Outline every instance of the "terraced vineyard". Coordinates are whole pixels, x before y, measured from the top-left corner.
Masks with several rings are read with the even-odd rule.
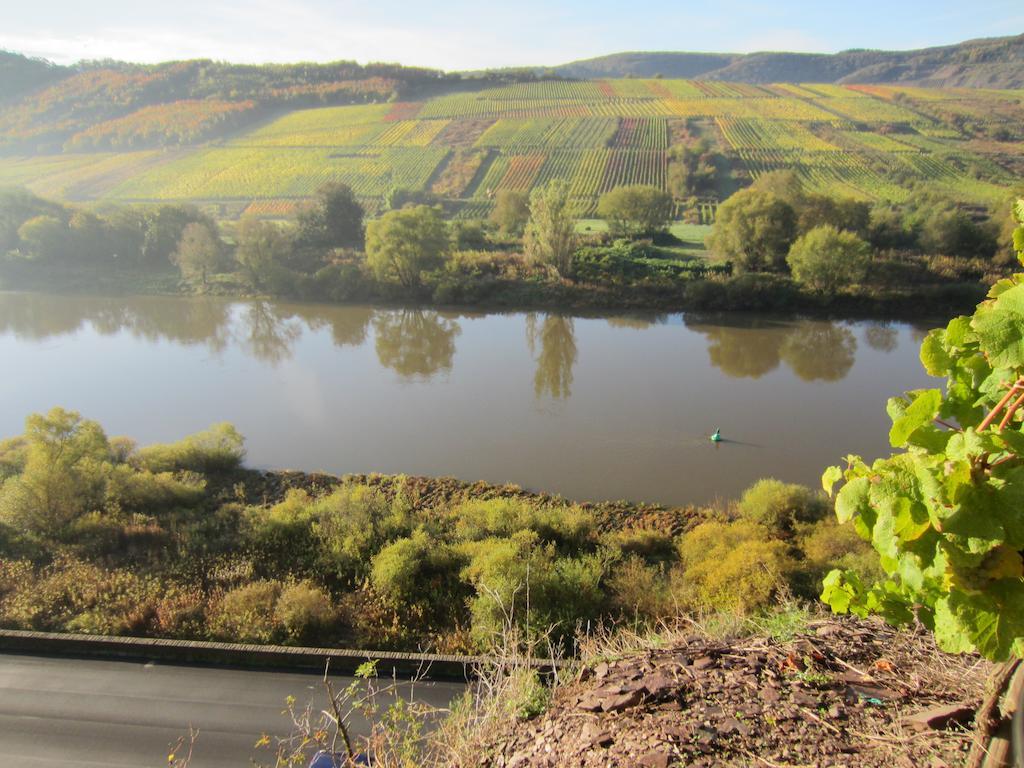
[[[224,215],[288,216],[328,180],[348,183],[371,210],[379,209],[390,192],[397,189],[436,194],[451,214],[463,218],[487,215],[499,190],[527,191],[552,179],[566,179],[580,215],[593,213],[599,195],[619,185],[641,183],[668,189],[671,143],[704,136],[728,156],[741,182],[776,169],[793,169],[812,190],[866,199],[903,201],[920,182],[975,204],[1003,197],[1024,166],[1024,92],[807,84],[752,85],[718,82],[631,79],[538,82],[443,95],[423,101],[302,109],[280,114],[246,132],[169,151],[72,152],[26,157],[0,156],[0,185],[25,185],[41,194],[74,200],[191,201],[214,206]],[[95,136],[145,129],[162,114],[181,122],[184,137],[234,113],[231,102],[167,109],[95,128]],[[704,197],[696,204],[702,220],[712,217],[719,199]],[[15,118],[0,111],[0,130]]]

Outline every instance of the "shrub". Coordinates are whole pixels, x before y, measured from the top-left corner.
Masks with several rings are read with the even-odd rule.
[[[145,632],[153,619],[161,586],[154,580],[141,578],[126,570],[109,570],[63,554],[37,574],[25,563],[5,563],[0,569],[0,623],[7,627],[47,631],[72,631],[96,634],[140,634]]]
[[[237,469],[244,458],[244,439],[230,423],[220,423],[175,443],[146,446],[138,450],[136,457],[141,467],[155,473],[188,470],[199,472],[225,472]]]
[[[399,539],[382,548],[373,559],[371,578],[374,588],[396,605],[410,606],[417,604],[428,610],[460,602],[459,571],[465,564],[465,559],[443,542],[436,539],[420,527],[409,537]]]
[[[369,575],[369,564],[373,556],[388,542],[410,534],[413,529],[411,511],[400,493],[390,504],[379,490],[365,485],[344,485],[316,500],[311,511],[314,517],[313,531],[320,543],[322,561],[342,583],[353,584]]]
[[[527,500],[514,498],[501,498],[488,500],[470,500],[459,505],[452,511],[456,521],[456,535],[459,539],[474,541],[497,537],[508,537],[520,531],[531,531],[536,533],[540,541],[553,543],[566,551],[576,551],[594,543],[596,532],[596,521],[591,513],[576,507],[558,507],[540,506]]]
[[[215,636],[231,642],[252,643],[267,643],[277,638],[281,628],[275,609],[282,590],[281,582],[270,580],[261,580],[240,586],[225,593],[217,605],[213,607],[208,622],[211,633]]]
[[[607,580],[606,587],[610,597],[612,609],[625,618],[643,621],[652,621],[666,617],[674,612],[675,606],[665,568],[647,564],[640,556],[630,556],[613,568]]]
[[[205,495],[206,484],[204,479],[191,473],[175,475],[169,472],[153,473],[147,470],[136,471],[128,465],[118,464],[111,469],[108,475],[106,494],[106,506],[115,506],[122,511],[153,514],[179,507],[190,508],[201,502]]]
[[[801,485],[784,483],[775,479],[767,478],[758,481],[744,492],[737,506],[738,514],[744,519],[762,526],[774,537],[790,537],[798,523],[814,523],[828,516],[830,510],[827,500],[819,493]]]
[[[571,636],[578,621],[597,619],[605,602],[601,582],[605,569],[605,560],[596,554],[576,558],[558,557],[554,544],[542,544],[536,532],[522,531],[509,538],[485,540],[471,543],[461,548],[471,561],[462,571],[462,577],[475,588],[476,594],[471,603],[472,635],[479,648],[487,648],[513,626],[526,630],[527,639],[549,633],[554,642],[560,642]]]
[[[679,545],[685,599],[691,608],[732,611],[747,613],[767,608],[785,587],[794,565],[785,543],[771,539],[766,528],[750,521],[742,520],[729,523],[709,522],[701,524],[680,538]]]
[[[821,590],[821,580],[833,567],[853,572],[866,584],[881,578],[883,574],[876,555],[868,542],[864,541],[850,526],[841,526],[835,518],[831,516],[812,524],[798,525],[797,530],[797,544],[805,559],[800,565],[805,577],[799,586],[802,596],[817,597]]]
[[[290,584],[282,589],[274,609],[276,621],[283,627],[289,640],[300,641],[314,638],[334,621],[336,614],[329,597],[325,592],[309,581]]]
[[[668,563],[677,559],[677,553],[675,543],[671,535],[663,531],[649,528],[632,528],[616,532],[604,538],[607,546],[624,558],[635,556],[647,563]]]
[[[260,507],[250,507],[245,511],[243,533],[261,570],[266,573],[283,573],[304,574],[313,571],[319,555],[320,543],[312,528],[316,515],[313,501],[305,490],[293,489],[288,491],[282,501],[268,508]]]
[[[45,415],[33,414],[26,419],[23,455],[17,447],[7,449],[9,467],[21,465],[20,474],[8,477],[0,488],[0,518],[17,529],[48,537],[60,535],[72,522],[88,511],[102,505],[106,478],[110,465],[110,450],[103,429],[95,422],[83,419],[78,413],[55,408]]]

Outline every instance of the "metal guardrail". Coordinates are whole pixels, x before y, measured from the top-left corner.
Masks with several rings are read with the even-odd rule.
[[[421,674],[430,678],[455,679],[465,680],[472,677],[472,670],[493,660],[486,656],[432,654],[377,650],[227,643],[223,642],[111,636],[12,630],[0,630],[0,652],[131,660],[164,660],[177,663],[216,664],[239,667],[314,670],[322,672],[328,662],[333,672],[352,672],[365,661],[376,660],[381,667],[380,673],[410,674]],[[541,670],[549,669],[562,663],[536,659],[527,663]]]

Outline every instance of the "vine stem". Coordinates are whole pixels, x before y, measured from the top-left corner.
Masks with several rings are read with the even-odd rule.
[[[981,423],[978,428],[978,432],[982,431],[992,424],[995,420],[998,414],[1010,401],[1018,391],[1024,389],[1024,376],[1016,381],[1002,399]]]
[[[1004,417],[1001,421],[999,427],[1000,430],[1004,429],[1009,423],[1014,414],[1021,405],[1024,404],[1024,395],[1020,395],[1008,409]]]
[[[999,726],[1001,719],[998,713],[999,702],[1021,661],[1017,660],[998,665],[988,680],[986,696],[982,703],[976,711],[974,740],[965,768],[982,768],[989,754],[989,743]]]

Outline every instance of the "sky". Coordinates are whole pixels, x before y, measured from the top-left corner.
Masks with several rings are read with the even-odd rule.
[[[514,0],[434,0],[430,2],[399,2],[395,0],[182,0],[155,2],[144,0],[0,0],[3,22],[0,28],[0,48],[46,58],[65,65],[82,59],[111,58],[142,63],[201,57],[240,63],[352,60],[393,62],[452,70],[528,65],[551,65],[616,52],[641,50],[739,52],[770,50],[833,52],[850,48],[909,49],[953,43],[972,38],[1024,33],[1024,4],[1019,0],[858,0],[852,3],[829,0],[775,0],[769,3],[740,0]]]

